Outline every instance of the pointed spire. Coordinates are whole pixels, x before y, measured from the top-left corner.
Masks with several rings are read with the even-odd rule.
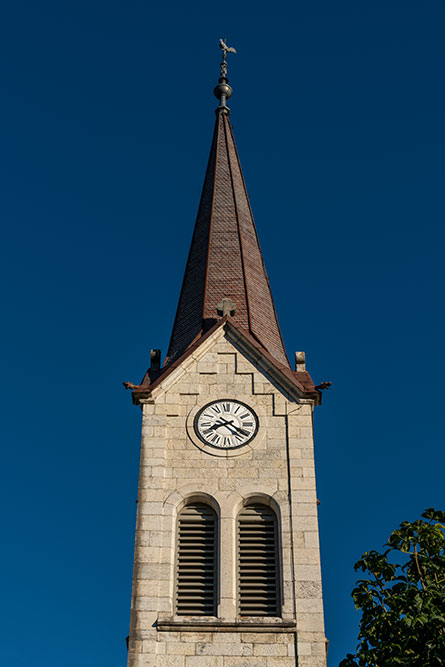
[[[229,110],[225,103],[232,93],[227,77],[226,52],[232,50],[221,40],[223,55],[219,83],[214,92],[220,101],[202,194],[166,362],[171,363],[222,317],[228,315],[237,327],[253,336],[259,346],[268,352],[280,364],[290,368],[284,347],[245,185],[229,118]]]

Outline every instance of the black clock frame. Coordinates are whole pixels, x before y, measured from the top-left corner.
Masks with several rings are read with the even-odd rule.
[[[253,408],[240,400],[233,398],[218,398],[208,403],[201,408],[195,416],[193,424],[195,434],[203,443],[220,451],[237,449],[247,445],[256,437],[259,429],[259,420],[258,416]],[[219,447],[208,442],[200,433],[198,429],[198,420],[202,413],[210,406],[225,401],[227,401],[241,405],[250,411],[254,417],[256,426],[254,431],[247,441],[238,445],[227,447]]]

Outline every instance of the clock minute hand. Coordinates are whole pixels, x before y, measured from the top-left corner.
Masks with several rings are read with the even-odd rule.
[[[242,428],[235,425],[233,425],[233,429],[234,428],[241,434],[245,436],[251,435],[250,434],[250,433]]]
[[[229,421],[225,419],[222,417],[220,417],[219,420],[225,423],[223,424],[226,425],[231,425],[233,424],[233,420]]]
[[[215,429],[220,427],[222,425],[226,426],[229,425],[229,426],[233,424],[233,419],[232,421],[228,421],[221,417],[219,417],[217,421],[217,422],[210,427],[211,429]]]
[[[218,419],[210,428],[214,430],[216,429],[214,428],[218,428],[221,426],[230,426],[233,424],[233,420],[230,422],[226,421],[228,420],[223,418],[225,417],[218,417]],[[221,423],[222,421],[222,425]]]
[[[230,425],[230,426],[238,431],[241,435],[246,436],[250,435],[251,434],[247,431],[246,431],[240,427],[235,425],[233,422],[233,420],[231,421],[230,422],[221,417],[220,416],[219,420],[225,422],[224,425],[226,426]]]
[[[218,428],[220,426],[224,426],[228,428],[233,434],[237,434],[231,429],[238,428],[233,424],[233,420],[229,421],[223,418],[224,417],[219,417],[218,420],[211,428],[214,429]]]

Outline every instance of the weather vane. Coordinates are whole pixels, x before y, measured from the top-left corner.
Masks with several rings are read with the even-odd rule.
[[[235,48],[229,47],[224,39],[220,39],[219,41],[222,52],[222,61],[220,67],[221,77],[227,78],[227,61],[226,59],[227,53],[237,53]]]
[[[216,110],[216,114],[221,113],[230,114],[230,109],[227,107],[226,102],[232,95],[232,89],[228,83],[227,72],[227,53],[236,53],[235,48],[227,46],[225,39],[220,39],[219,44],[222,51],[222,61],[220,65],[220,76],[218,84],[214,90],[215,96],[219,99],[220,103]]]

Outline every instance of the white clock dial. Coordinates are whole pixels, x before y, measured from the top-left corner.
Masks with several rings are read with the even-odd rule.
[[[196,434],[205,443],[218,448],[235,448],[246,444],[254,438],[258,429],[258,418],[254,411],[244,403],[230,399],[222,399],[210,403],[202,408],[195,417],[194,426]]]

